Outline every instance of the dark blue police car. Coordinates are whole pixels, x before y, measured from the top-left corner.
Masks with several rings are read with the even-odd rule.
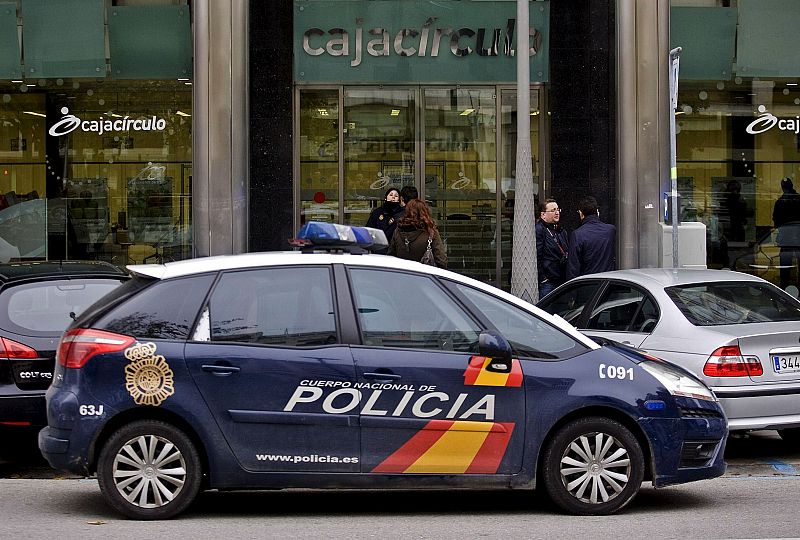
[[[110,506],[133,519],[163,519],[179,514],[203,489],[310,488],[530,488],[541,485],[561,508],[576,514],[608,514],[625,506],[647,479],[658,487],[722,475],[727,422],[712,392],[690,374],[666,362],[614,344],[601,347],[562,320],[497,289],[445,270],[380,255],[360,254],[344,245],[333,251],[312,246],[295,252],[250,254],[129,267],[134,277],[82,314],[62,336],[53,384],[47,394],[48,426],[39,433],[40,449],[53,467],[83,475],[95,474]],[[304,230],[306,242],[343,244],[363,236],[364,229],[310,223]]]

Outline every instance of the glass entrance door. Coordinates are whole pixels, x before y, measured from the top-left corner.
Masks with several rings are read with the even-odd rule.
[[[372,209],[382,204],[386,192],[391,186],[399,190],[406,185],[416,185],[416,90],[399,88],[344,88],[344,211],[342,224],[364,225]]]
[[[385,192],[391,187],[416,186],[429,205],[446,244],[450,269],[507,290],[510,286],[512,225],[515,194],[516,142],[516,89],[495,86],[465,87],[394,87],[301,88],[298,92],[299,163],[295,167],[298,199],[297,226],[310,219],[360,225],[365,224],[371,210],[382,204]],[[540,88],[531,89],[531,139],[535,197],[539,194],[543,143],[541,135]]]
[[[436,88],[424,90],[425,196],[447,245],[448,267],[463,274],[488,283],[497,283],[496,235],[497,231],[497,192],[496,188],[497,166],[497,122],[495,88],[462,89]]]

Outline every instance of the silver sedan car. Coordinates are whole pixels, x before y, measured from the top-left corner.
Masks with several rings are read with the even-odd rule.
[[[700,377],[716,394],[728,418],[730,431],[777,429],[784,440],[800,442],[800,302],[772,284],[755,276],[723,270],[654,269],[616,271],[582,276],[562,285],[537,304],[546,311],[561,316],[588,336],[613,340],[639,349],[682,366]]]

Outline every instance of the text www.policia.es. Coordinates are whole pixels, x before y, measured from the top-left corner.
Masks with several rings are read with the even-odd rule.
[[[299,463],[334,463],[355,464],[359,462],[359,457],[342,457],[327,455],[286,455],[264,454],[255,454],[258,461],[278,462]]]

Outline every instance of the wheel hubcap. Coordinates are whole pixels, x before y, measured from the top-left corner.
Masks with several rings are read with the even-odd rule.
[[[569,444],[563,453],[560,464],[560,472],[563,485],[572,496],[586,503],[597,504],[612,500],[620,494],[628,484],[630,473],[630,459],[627,449],[616,438],[604,433],[590,433],[578,437]]]
[[[130,503],[141,508],[154,508],[163,506],[173,500],[181,491],[186,479],[186,464],[183,456],[176,446],[167,439],[153,435],[143,435],[130,440],[121,447],[114,459],[112,471],[115,485],[119,493]]]

